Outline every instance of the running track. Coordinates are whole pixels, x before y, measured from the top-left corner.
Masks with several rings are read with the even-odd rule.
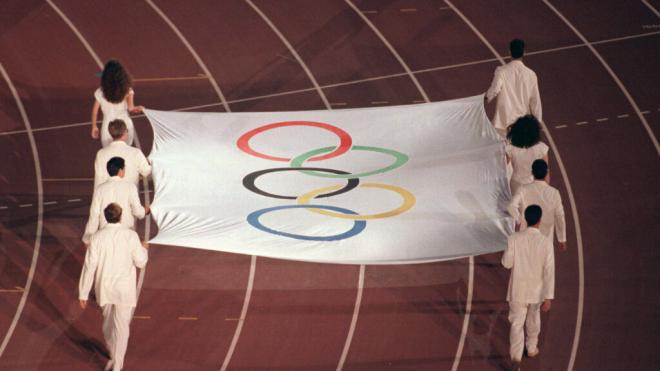
[[[77,283],[84,252],[80,242],[91,194],[92,160],[98,144],[89,139],[89,115],[99,62],[119,57],[134,75],[137,104],[162,110],[255,111],[362,107],[438,101],[483,93],[511,38],[522,37],[528,42],[527,64],[539,74],[548,137],[554,143],[552,183],[561,190],[568,218],[570,251],[557,255],[557,298],[550,313],[544,315],[540,358],[525,361],[525,370],[650,370],[657,366],[659,276],[657,272],[660,210],[658,164],[660,22],[658,1],[441,1],[436,0],[304,1],[197,1],[194,7],[175,0],[127,1],[7,1],[0,12],[0,154],[0,370],[97,370],[105,364],[99,310],[80,311],[76,301]],[[499,253],[443,263],[408,266],[342,266],[299,263],[154,245],[134,321],[126,364],[128,370],[384,370],[500,370],[506,364],[508,349],[505,295],[507,272],[499,266]],[[144,152],[150,152],[152,133],[144,117],[134,119]]]

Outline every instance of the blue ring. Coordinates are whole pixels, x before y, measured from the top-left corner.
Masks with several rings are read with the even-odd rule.
[[[342,208],[333,206],[306,204],[304,205],[286,205],[266,208],[252,212],[247,217],[248,223],[254,227],[262,231],[277,235],[301,240],[314,241],[336,241],[352,237],[363,231],[366,227],[366,221],[362,220],[355,220],[353,228],[341,234],[330,236],[322,236],[318,237],[301,235],[288,233],[274,230],[266,227],[259,222],[259,217],[264,214],[273,211],[285,209],[304,208],[312,208],[325,209],[348,214],[359,215],[356,212]]]

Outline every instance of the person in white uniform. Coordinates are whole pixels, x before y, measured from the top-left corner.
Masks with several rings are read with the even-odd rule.
[[[525,219],[529,227],[526,230],[514,233],[508,238],[508,243],[502,258],[502,265],[511,271],[507,294],[510,309],[508,318],[511,324],[510,333],[510,353],[513,370],[518,370],[525,346],[529,357],[534,357],[539,354],[538,343],[538,338],[541,328],[540,310],[549,311],[551,306],[551,301],[554,297],[554,255],[551,240],[544,236],[539,229],[542,217],[541,207],[537,205],[529,205],[524,212]],[[525,330],[528,336],[525,340]]]
[[[133,230],[135,226],[135,218],[142,219],[146,215],[150,213],[150,209],[141,205],[137,187],[133,184],[124,180],[124,159],[117,157],[112,157],[107,164],[107,168],[110,178],[94,190],[91,204],[89,217],[82,240],[87,245],[89,245],[91,236],[107,224],[103,216],[103,211],[108,204],[112,203],[116,203],[125,211],[120,224]]]
[[[136,268],[144,268],[148,259],[148,243],[141,243],[136,232],[125,227],[120,222],[122,215],[122,208],[118,205],[112,202],[104,210],[104,218],[108,223],[91,237],[90,245],[86,252],[79,283],[79,302],[82,309],[86,308],[90,291],[94,282],[97,303],[102,309],[104,319],[102,328],[106,344],[111,358],[105,369],[118,371],[123,368],[124,358],[128,343],[130,322],[137,303],[136,286]]]
[[[95,171],[94,190],[101,184],[107,181],[110,177],[106,169],[107,163],[112,157],[120,157],[124,159],[125,163],[125,173],[124,180],[134,184],[138,185],[140,175],[145,178],[151,174],[151,166],[140,149],[130,146],[126,143],[128,136],[128,131],[124,121],[119,118],[110,122],[108,130],[113,140],[108,146],[101,149],[97,152],[94,165]]]
[[[515,194],[520,185],[532,183],[533,179],[531,168],[532,163],[538,159],[543,159],[548,163],[548,155],[549,147],[540,140],[540,124],[534,116],[528,115],[519,118],[513,125],[509,126],[507,136],[508,142],[505,149],[507,160],[512,166],[512,174],[510,182],[511,193]]]
[[[93,139],[101,138],[102,147],[109,145],[113,140],[108,130],[109,123],[116,119],[122,119],[126,124],[128,131],[128,137],[126,141],[128,145],[132,145],[134,138],[134,126],[128,112],[134,113],[141,112],[145,107],[134,105],[134,92],[131,87],[132,81],[130,74],[124,68],[119,61],[111,60],[106,63],[101,78],[101,86],[94,93],[95,102],[92,109],[91,122],[91,135]],[[103,115],[103,119],[100,132],[97,123],[97,119],[99,108]]]
[[[540,206],[545,216],[542,220],[540,226],[540,230],[550,241],[554,239],[553,235],[556,231],[556,236],[559,243],[559,247],[561,251],[566,251],[567,247],[566,242],[566,229],[565,214],[560,193],[557,189],[549,185],[549,175],[547,163],[544,160],[540,159],[534,161],[532,165],[532,173],[535,180],[532,183],[521,186],[513,197],[508,208],[509,213],[520,227],[520,230],[526,230],[527,224],[522,217],[522,211],[526,209],[529,205],[535,204]]]
[[[542,110],[537,77],[534,71],[524,65],[522,60],[524,53],[525,44],[523,40],[515,39],[510,42],[511,62],[496,68],[492,82],[485,95],[486,103],[490,102],[497,96],[497,103],[493,121],[495,128],[502,134],[506,133],[506,128],[521,116],[531,114],[542,121]]]

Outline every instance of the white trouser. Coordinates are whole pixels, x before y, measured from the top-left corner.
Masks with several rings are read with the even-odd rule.
[[[521,360],[523,353],[524,345],[526,346],[528,353],[533,353],[537,351],[538,339],[541,327],[540,310],[541,303],[533,304],[513,302],[509,302],[510,309],[508,319],[511,324],[510,335],[510,355],[512,360]],[[527,334],[526,342],[524,330]]]
[[[113,370],[118,371],[122,369],[125,355],[127,348],[129,336],[129,328],[134,308],[131,306],[126,306],[110,304],[103,305],[103,332],[107,347],[110,353],[110,356],[113,361]]]

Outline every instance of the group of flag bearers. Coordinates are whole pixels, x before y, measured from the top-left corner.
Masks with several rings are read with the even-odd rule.
[[[507,293],[509,306],[511,370],[519,370],[525,349],[528,357],[536,357],[539,353],[538,342],[541,326],[540,311],[549,311],[554,298],[555,264],[553,242],[555,233],[562,252],[567,250],[565,215],[559,191],[549,184],[548,155],[549,147],[541,141],[541,119],[542,112],[537,75],[522,62],[525,45],[523,40],[515,39],[510,42],[511,61],[496,69],[492,83],[483,98],[486,105],[497,96],[497,104],[493,121],[497,131],[508,139],[505,149],[507,161],[512,167],[510,186],[513,196],[507,210],[515,221],[516,232],[509,237],[501,262],[504,267],[511,270]]]
[[[138,188],[140,176],[147,178],[151,172],[151,166],[141,150],[132,146],[134,131],[129,112],[140,112],[143,107],[134,105],[130,76],[119,62],[112,60],[105,65],[101,80],[101,87],[94,93],[95,101],[92,111],[92,138],[101,140],[103,147],[97,153],[94,165],[94,190],[88,219],[82,240],[87,247],[79,284],[79,302],[82,309],[86,309],[90,291],[94,285],[96,303],[102,308],[103,318],[102,330],[110,358],[104,370],[122,370],[128,343],[130,323],[137,303],[137,268],[144,268],[148,259],[148,242],[141,242],[135,230],[136,219],[143,219],[151,210],[141,204]],[[103,122],[99,131],[96,122],[99,108],[103,114]]]
[[[507,210],[515,220],[516,232],[510,236],[502,258],[502,265],[511,271],[507,294],[509,305],[511,370],[518,370],[525,348],[528,357],[539,355],[538,340],[541,325],[540,310],[549,311],[554,297],[554,261],[553,234],[557,236],[560,250],[566,251],[566,225],[560,192],[549,184],[548,147],[540,139],[541,104],[536,74],[522,63],[524,42],[515,38],[510,45],[512,61],[496,70],[492,84],[484,98],[486,104],[497,97],[498,101],[494,120],[497,131],[507,138],[506,156],[513,169],[510,184],[513,196]],[[139,178],[150,176],[151,166],[140,149],[131,146],[135,132],[128,112],[139,112],[144,107],[134,106],[130,75],[119,62],[112,60],[105,65],[101,80],[101,87],[94,93],[95,101],[92,113],[92,139],[102,139],[103,148],[98,151],[95,161],[94,189],[88,222],[82,239],[87,248],[79,285],[79,301],[82,308],[86,308],[90,291],[94,285],[96,301],[103,311],[103,333],[110,355],[106,370],[121,370],[127,348],[130,322],[137,302],[136,269],[144,267],[148,259],[148,243],[140,241],[135,229],[135,219],[143,219],[151,210],[141,204],[138,189]],[[100,131],[95,122],[100,108],[103,113],[103,123]]]

